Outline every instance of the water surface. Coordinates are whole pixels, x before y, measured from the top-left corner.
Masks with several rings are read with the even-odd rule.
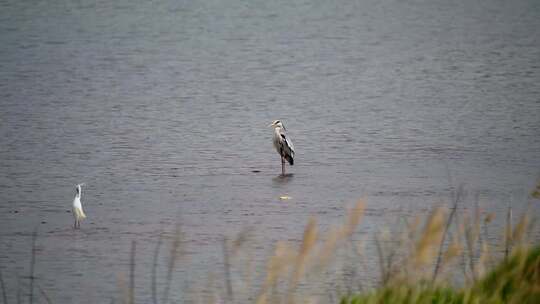
[[[37,224],[39,234],[36,271],[39,283],[56,303],[105,303],[118,293],[118,282],[126,278],[131,240],[137,240],[137,299],[149,303],[150,273],[153,251],[160,232],[181,223],[185,256],[176,269],[172,298],[181,301],[184,289],[204,285],[210,271],[221,281],[223,257],[220,244],[223,236],[231,237],[247,226],[253,232],[255,259],[261,266],[275,240],[298,241],[310,214],[317,217],[322,229],[341,222],[346,208],[363,196],[368,201],[366,216],[355,237],[370,237],[376,231],[400,218],[425,213],[436,205],[447,202],[453,187],[463,182],[470,195],[463,208],[471,208],[476,194],[482,207],[497,214],[492,234],[500,232],[508,203],[521,211],[528,203],[527,195],[540,175],[540,4],[536,1],[438,1],[235,1],[121,1],[5,1],[0,4],[0,264],[13,303],[19,274],[24,290],[30,257],[31,233]],[[272,147],[270,121],[281,118],[295,143],[297,156],[289,178],[279,178],[280,160]],[[82,200],[88,217],[80,231],[73,231],[70,209],[75,183],[86,182]],[[366,282],[378,281],[375,257],[364,274]],[[292,196],[291,200],[279,201],[281,195]]]

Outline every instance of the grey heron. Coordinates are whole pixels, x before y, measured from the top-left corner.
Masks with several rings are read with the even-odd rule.
[[[86,218],[86,216],[82,208],[81,199],[82,194],[82,190],[81,186],[85,185],[83,184],[77,184],[76,187],[76,193],[75,197],[73,201],[73,211],[72,209],[73,215],[75,220],[74,229],[76,229],[80,228],[80,222],[81,220]]]
[[[285,133],[286,130],[283,124],[280,120],[276,120],[269,126],[274,128],[273,140],[273,144],[275,148],[281,157],[282,171],[282,175],[285,176],[285,160],[287,160],[291,166],[294,164],[294,153],[295,153],[293,144],[290,137]]]

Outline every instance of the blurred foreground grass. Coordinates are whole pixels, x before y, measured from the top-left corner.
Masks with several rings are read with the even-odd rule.
[[[438,285],[431,282],[420,282],[413,284],[389,284],[371,292],[342,298],[341,304],[395,303],[430,303],[434,304],[451,303],[540,303],[540,247],[529,249],[516,250],[509,259],[502,262],[486,276],[468,288],[453,288],[443,285]]]
[[[245,303],[254,302],[258,304],[279,303],[422,303],[540,303],[540,248],[533,234],[535,220],[526,211],[513,222],[512,207],[508,207],[504,225],[495,238],[489,236],[488,227],[493,221],[495,214],[483,211],[479,208],[478,199],[462,208],[465,193],[461,186],[454,194],[449,208],[436,207],[427,215],[406,219],[403,225],[383,228],[374,238],[380,278],[378,286],[370,289],[365,287],[361,275],[367,254],[365,243],[353,237],[362,218],[365,204],[361,200],[348,212],[345,222],[340,226],[332,228],[324,234],[319,232],[315,219],[311,218],[304,231],[302,241],[296,246],[286,242],[277,242],[274,253],[267,261],[266,276],[261,288],[251,295],[243,298]],[[215,296],[214,301],[240,299],[229,285],[228,297]],[[335,261],[349,273],[348,277],[336,275]],[[342,255],[343,251],[353,251],[354,255]],[[532,191],[529,202],[538,198]],[[329,291],[328,285],[336,287]]]
[[[465,211],[456,216],[460,196],[456,196],[452,209],[436,208],[424,219],[417,217],[407,222],[405,226],[392,231],[385,231],[375,236],[380,272],[380,285],[371,291],[361,288],[341,296],[317,295],[316,289],[308,289],[309,281],[320,280],[327,272],[322,271],[343,247],[348,247],[352,242],[351,237],[363,214],[364,203],[360,201],[349,213],[345,224],[328,232],[326,236],[319,236],[314,218],[309,222],[305,230],[302,243],[296,250],[283,243],[277,243],[274,255],[268,262],[266,281],[255,303],[324,303],[339,302],[343,304],[388,303],[540,303],[540,248],[530,237],[534,224],[527,213],[523,214],[516,223],[512,224],[512,208],[508,209],[505,231],[501,231],[500,244],[495,246],[488,244],[487,225],[493,220],[494,214],[480,212],[478,206],[473,212]],[[362,286],[361,282],[353,282],[359,278],[349,277],[349,286]],[[364,256],[362,246],[355,248],[360,259]]]
[[[368,253],[365,239],[358,240],[359,225],[364,215],[365,203],[361,199],[348,211],[344,223],[321,232],[314,217],[309,219],[300,242],[278,241],[265,265],[257,267],[254,262],[253,240],[249,229],[242,230],[234,239],[223,238],[223,270],[210,270],[208,284],[185,288],[179,292],[174,276],[184,261],[183,234],[178,223],[174,232],[160,234],[152,257],[151,286],[136,286],[136,240],[132,240],[128,275],[120,275],[118,281],[119,293],[111,298],[112,303],[142,303],[134,293],[142,288],[152,303],[255,303],[259,304],[328,303],[354,304],[387,303],[540,303],[540,247],[533,232],[535,220],[526,211],[513,222],[512,207],[508,207],[504,225],[500,227],[495,238],[489,236],[488,228],[496,215],[480,210],[478,200],[461,208],[465,196],[462,186],[456,190],[448,207],[436,207],[429,214],[410,217],[393,227],[382,227],[373,237],[372,251]],[[29,271],[28,302],[55,302],[42,287],[43,279],[36,279],[34,272],[37,231],[32,234],[32,252]],[[379,270],[377,286],[366,286],[366,267],[368,258],[375,260]],[[6,286],[0,271],[0,289],[3,303],[8,303]],[[540,183],[530,195],[531,201],[537,199]],[[20,282],[17,293],[17,303],[23,303],[20,299]],[[159,269],[166,270],[165,275],[158,275]],[[162,250],[162,246],[168,246],[168,250]]]

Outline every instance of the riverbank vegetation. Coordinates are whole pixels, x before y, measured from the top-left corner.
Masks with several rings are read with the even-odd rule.
[[[368,239],[359,237],[359,226],[363,219],[366,204],[362,199],[347,211],[344,222],[339,226],[321,229],[315,218],[310,218],[299,242],[278,241],[264,265],[255,266],[250,230],[243,230],[233,239],[222,238],[223,269],[213,269],[207,285],[184,287],[178,292],[174,277],[184,260],[183,235],[179,224],[173,232],[160,234],[152,258],[152,269],[146,272],[151,278],[151,286],[137,286],[135,272],[137,260],[137,242],[132,240],[127,275],[120,274],[118,282],[119,293],[111,298],[111,302],[132,304],[142,302],[135,297],[141,294],[139,288],[147,290],[150,303],[254,303],[258,304],[277,303],[330,303],[353,304],[390,303],[540,303],[540,250],[534,217],[527,212],[514,216],[510,205],[497,226],[499,231],[490,229],[496,215],[480,209],[477,202],[465,204],[463,188],[458,188],[449,203],[436,207],[427,214],[409,217],[393,227],[381,227]],[[28,302],[54,303],[54,299],[42,287],[41,281],[35,279],[34,270],[37,232],[32,233],[32,250],[28,289]],[[0,291],[4,304],[8,301],[6,286],[0,271]],[[538,202],[540,185],[529,194],[529,203]],[[376,265],[378,271],[364,271],[368,265]],[[21,283],[17,295],[17,303],[21,303]],[[367,281],[377,281],[370,285]]]
[[[405,220],[403,224],[388,229],[382,228],[373,238],[379,272],[379,283],[375,286],[365,286],[361,273],[366,261],[366,242],[356,240],[354,236],[363,217],[365,203],[360,201],[348,211],[345,223],[320,234],[315,218],[310,219],[303,233],[302,241],[295,245],[285,242],[278,242],[271,257],[267,260],[266,273],[260,288],[246,296],[238,296],[229,280],[231,275],[225,276],[227,292],[213,297],[214,302],[241,300],[247,303],[339,303],[346,304],[381,303],[540,303],[540,248],[535,230],[535,220],[528,212],[515,216],[510,205],[498,225],[500,232],[489,228],[494,221],[495,214],[481,210],[477,199],[465,206],[463,188],[458,188],[452,198],[450,207],[436,207],[428,215],[418,216]],[[529,203],[534,202],[538,197],[538,186],[529,196]],[[241,286],[256,286],[246,281]],[[232,254],[236,254],[240,250],[236,247]],[[230,272],[228,264],[225,273]]]

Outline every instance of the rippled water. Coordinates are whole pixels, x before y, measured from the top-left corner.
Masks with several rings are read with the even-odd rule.
[[[149,302],[150,274],[153,252],[160,231],[181,223],[185,256],[175,274],[174,286],[205,285],[207,272],[214,271],[219,281],[222,262],[221,240],[249,226],[254,233],[256,261],[262,263],[275,240],[298,240],[310,214],[316,216],[323,228],[341,222],[345,208],[362,196],[368,200],[367,212],[357,234],[367,236],[396,219],[422,213],[447,200],[453,186],[464,182],[469,193],[478,195],[482,207],[499,214],[492,231],[500,231],[504,211],[510,202],[519,211],[528,203],[527,194],[540,174],[540,4],[536,1],[459,0],[405,1],[123,1],[7,1],[0,3],[0,265],[13,303],[18,283],[26,290],[32,231],[37,224],[39,234],[36,271],[39,283],[56,303],[104,303],[118,293],[118,283],[127,273],[131,240],[137,240],[137,298]],[[280,162],[272,147],[269,123],[275,119],[283,120],[297,148],[297,157],[289,178],[279,178]],[[86,182],[82,200],[88,217],[80,231],[73,231],[70,207],[77,182]],[[365,273],[367,281],[377,279],[377,267]],[[174,288],[173,299],[182,299],[183,288]],[[280,195],[290,195],[293,199],[279,202]],[[532,210],[539,215],[536,202]]]

